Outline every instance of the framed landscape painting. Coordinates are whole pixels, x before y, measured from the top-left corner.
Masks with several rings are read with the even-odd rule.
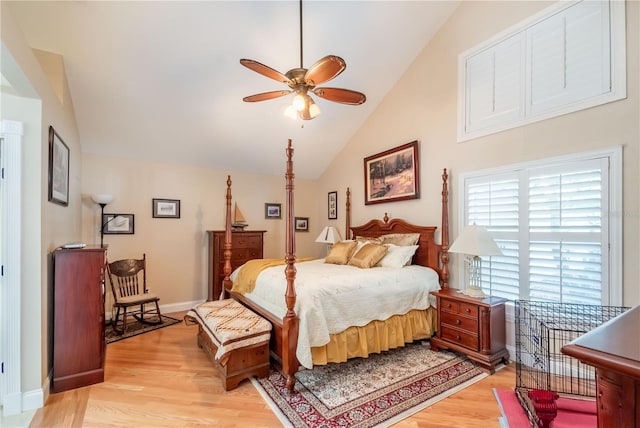
[[[418,141],[414,141],[371,156],[364,158],[365,201],[365,205],[380,203],[413,199],[419,199],[419,170]]]

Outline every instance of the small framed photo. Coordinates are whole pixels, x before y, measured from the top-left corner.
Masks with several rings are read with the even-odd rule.
[[[336,219],[338,218],[337,213],[337,191],[333,191],[328,193],[328,219]]]
[[[152,214],[153,218],[180,218],[180,200],[168,199],[162,199],[152,198]]]
[[[307,217],[295,217],[295,231],[309,232],[309,218]]]
[[[48,138],[49,148],[48,171],[48,201],[64,206],[68,206],[69,198],[69,176],[70,152],[68,147],[54,129],[53,126],[49,126],[49,134]]]
[[[280,203],[265,203],[265,218],[268,219],[280,219],[282,215],[281,212],[281,207],[282,207]]]
[[[134,234],[134,214],[103,214],[102,220],[103,234]]]

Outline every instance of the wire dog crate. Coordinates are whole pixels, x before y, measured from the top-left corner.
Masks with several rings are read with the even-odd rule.
[[[596,392],[595,369],[561,352],[562,346],[609,320],[623,313],[628,308],[620,307],[574,304],[526,301],[516,301],[515,310],[516,380],[515,391],[533,426],[546,426],[555,416],[555,398],[562,396],[595,400]]]

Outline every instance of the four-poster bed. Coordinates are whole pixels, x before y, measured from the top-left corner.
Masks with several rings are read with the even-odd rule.
[[[295,246],[293,145],[289,139],[286,151],[286,197],[285,214],[286,228],[285,241],[286,247],[284,275],[285,284],[284,301],[286,305],[278,315],[249,298],[250,294],[246,294],[233,290],[231,266],[231,232],[232,228],[231,213],[232,200],[230,176],[227,180],[223,292],[221,298],[231,297],[269,321],[273,327],[271,338],[271,353],[281,361],[283,371],[287,377],[287,386],[292,389],[295,381],[294,376],[301,363],[296,353],[299,338],[307,341],[306,330],[300,331],[300,318],[295,309],[298,296],[296,286],[297,266],[304,274],[303,267],[307,269],[307,263],[296,263]],[[417,246],[411,266],[391,270],[417,274],[420,270],[432,272],[436,288],[448,288],[449,275],[448,260],[448,204],[447,173],[445,169],[442,175],[442,211],[441,244],[435,242],[436,226],[417,226],[400,219],[389,220],[386,214],[383,220],[372,220],[360,226],[350,226],[350,192],[347,188],[346,207],[346,238],[362,240],[392,234],[418,234]],[[339,362],[351,357],[349,338],[367,335],[366,328],[371,327],[375,329],[386,328],[385,323],[395,323],[391,329],[402,329],[402,325],[421,325],[413,331],[404,331],[404,337],[397,339],[402,343],[376,345],[368,351],[377,352],[401,346],[406,342],[430,337],[435,332],[435,311],[433,306],[425,303],[432,288],[423,285],[422,307],[408,312],[401,311],[387,319],[372,318],[369,324],[350,327],[341,333],[331,333],[330,343],[325,346],[311,348],[314,363]],[[387,304],[401,293],[397,280],[392,289],[379,287],[377,293],[384,292],[383,301]],[[312,261],[308,265],[317,269],[320,261]],[[361,356],[356,349],[354,356]],[[282,276],[282,266],[278,270]],[[379,268],[378,273],[387,268]],[[373,269],[360,269],[365,271]]]

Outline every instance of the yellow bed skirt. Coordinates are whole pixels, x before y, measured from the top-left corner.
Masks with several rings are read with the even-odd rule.
[[[329,344],[319,347],[312,347],[312,357],[314,365],[324,365],[330,362],[343,362],[350,358],[359,357],[366,357],[370,354],[377,353],[402,346],[415,340],[430,338],[436,330],[436,309],[431,307],[425,310],[415,310],[403,315],[395,315],[383,321],[373,321],[362,327],[350,327],[341,333],[331,335]]]

